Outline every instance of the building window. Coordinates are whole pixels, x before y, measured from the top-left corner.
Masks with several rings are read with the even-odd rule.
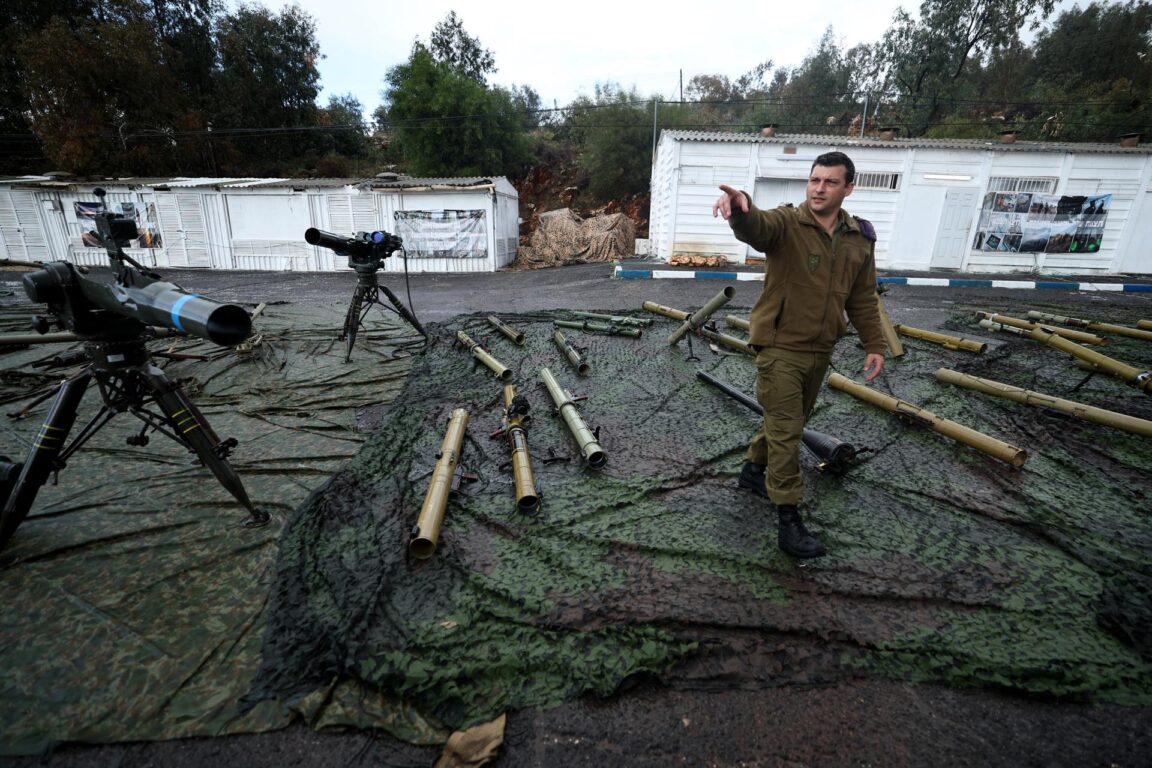
[[[1055,192],[1058,180],[1056,177],[991,177],[988,184],[987,191],[998,192],[1029,192],[1045,194],[1051,194]]]
[[[898,190],[900,186],[902,173],[889,173],[863,172],[856,174],[854,185],[856,189]]]

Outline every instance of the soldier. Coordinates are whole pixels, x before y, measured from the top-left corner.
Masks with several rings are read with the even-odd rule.
[[[793,557],[808,558],[825,555],[824,545],[805,528],[798,508],[805,490],[799,459],[802,432],[828,368],[835,343],[846,332],[845,311],[860,336],[866,353],[864,371],[866,381],[875,378],[883,368],[885,347],[879,314],[874,259],[875,231],[869,221],[848,215],[840,206],[853,189],[855,173],[853,161],[842,152],[831,152],[818,156],[810,169],[805,202],[797,208],[789,204],[766,211],[757,208],[745,192],[721,184],[722,196],[715,202],[712,212],[728,221],[736,238],[765,253],[766,260],[765,286],[751,313],[749,343],[757,352],[756,396],[764,411],[764,423],[748,447],[738,484],[769,499],[777,507],[779,547]]]

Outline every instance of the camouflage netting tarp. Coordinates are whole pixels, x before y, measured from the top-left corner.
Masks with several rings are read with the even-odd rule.
[[[248,702],[288,701],[343,683],[409,703],[421,717],[384,724],[401,738],[482,721],[510,708],[553,705],[581,693],[610,693],[639,676],[656,676],[673,685],[726,688],[828,682],[866,675],[989,687],[1083,702],[1152,703],[1152,528],[1148,514],[1152,466],[1149,439],[934,382],[933,371],[943,366],[1150,419],[1152,399],[1106,375],[1086,376],[1067,355],[1018,337],[1002,337],[982,356],[911,340],[874,387],[1027,450],[1031,457],[1021,470],[837,391],[824,390],[810,426],[868,450],[844,478],[816,474],[808,455],[809,521],[830,549],[825,558],[800,564],[779,552],[767,504],[735,483],[756,416],[695,377],[703,369],[749,393],[755,376],[751,357],[711,350],[700,340],[670,348],[665,340],[675,324],[662,318],[639,339],[566,332],[585,352],[592,373],[581,379],[551,341],[555,314],[503,317],[528,337],[519,348],[476,316],[434,329],[438,339],[420,359],[378,434],[299,509],[285,529],[262,659]],[[507,441],[489,434],[501,426],[501,382],[450,341],[458,328],[489,344],[532,406],[528,437],[542,508],[536,516],[517,513]],[[449,503],[436,554],[423,562],[408,557],[407,546],[453,408],[470,411],[462,464],[476,477]],[[583,401],[582,412],[610,458],[602,470],[586,468],[539,378],[543,366]],[[1152,343],[1118,338],[1106,349],[1118,359],[1146,367],[1152,359]],[[863,354],[851,338],[837,348],[835,369],[858,380]],[[980,332],[966,307],[950,323],[959,336]]]
[[[219,436],[240,441],[230,459],[255,504],[273,516],[270,525],[254,530],[241,526],[248,514],[198,462],[171,439],[154,433],[145,448],[125,445],[143,424],[128,414],[119,414],[72,457],[64,471],[40,491],[30,515],[0,556],[0,754],[35,754],[60,741],[110,742],[214,735],[282,728],[298,713],[319,723],[338,718],[345,692],[337,689],[322,712],[319,699],[300,702],[296,713],[272,702],[244,711],[239,705],[257,666],[266,613],[266,601],[284,521],[315,488],[357,451],[365,436],[357,427],[357,411],[392,399],[408,376],[411,333],[373,311],[365,322],[350,364],[344,363],[344,345],[336,341],[344,311],[336,301],[328,309],[270,305],[254,323],[261,341],[241,354],[195,340],[152,342],[152,349],[207,355],[208,361],[157,361],[171,379],[183,382]],[[78,367],[43,369],[32,365],[78,344],[56,344],[26,348],[0,348],[1,452],[20,462],[45,418],[48,403],[42,403],[20,421],[8,417]],[[31,314],[44,308],[28,304],[19,288],[7,292],[0,308],[0,332],[27,333]],[[99,396],[93,384],[80,406],[73,437],[98,408]],[[373,697],[358,697],[355,707],[359,717],[373,705]]]
[[[541,214],[529,248],[523,249],[516,265],[534,268],[550,267],[576,263],[605,262],[633,257],[635,253],[635,224],[624,214],[607,214],[584,219],[570,209],[564,208]]]

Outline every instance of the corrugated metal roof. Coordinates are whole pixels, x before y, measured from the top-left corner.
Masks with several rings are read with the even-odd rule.
[[[402,177],[395,179],[384,179],[376,178],[369,180],[369,185],[374,188],[396,188],[445,186],[466,188],[481,185],[494,184],[494,177],[461,177],[427,178]]]
[[[134,177],[113,179],[105,178],[54,178],[46,176],[22,176],[18,177],[0,177],[0,184],[46,188],[84,188],[121,186],[178,189],[204,188],[221,189],[272,188],[327,188],[342,187],[368,189],[458,188],[463,189],[495,184],[498,177],[455,177],[433,178],[392,177],[384,178],[308,178],[304,179],[241,177],[186,177],[140,178]]]
[[[889,140],[877,138],[839,135],[799,134],[778,134],[773,137],[764,137],[758,133],[714,132],[665,129],[662,134],[677,140],[710,142],[763,143],[786,145],[812,145],[845,147],[892,148],[923,148],[977,151],[1033,152],[1120,154],[1152,154],[1152,144],[1142,144],[1135,147],[1121,147],[1118,139],[1115,144],[1097,143],[1027,141],[1019,140],[1012,143],[1004,143],[994,139],[958,139],[896,138]]]

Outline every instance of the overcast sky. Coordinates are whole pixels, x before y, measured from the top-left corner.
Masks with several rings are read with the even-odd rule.
[[[434,27],[454,9],[467,32],[493,53],[498,71],[489,77],[489,84],[530,86],[539,94],[545,107],[565,106],[579,95],[592,96],[596,83],[615,82],[627,91],[635,86],[641,96],[660,95],[668,99],[678,99],[681,87],[697,74],[720,74],[734,79],[770,58],[776,67],[796,67],[813,51],[829,24],[845,48],[879,40],[901,4],[915,16],[920,3],[894,0],[833,0],[775,3],[764,0],[725,0],[682,4],[584,0],[571,3],[528,2],[524,0],[420,0],[390,4],[375,0],[265,0],[260,4],[275,11],[294,2],[314,18],[323,60],[319,63],[322,107],[332,95],[352,94],[363,104],[368,117],[381,102],[380,92],[388,69],[407,60],[415,38],[427,42]]]

